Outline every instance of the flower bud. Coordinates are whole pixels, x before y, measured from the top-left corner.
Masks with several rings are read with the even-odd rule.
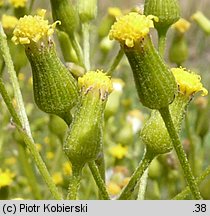
[[[106,74],[101,71],[89,71],[84,76],[79,78],[78,81],[81,94],[81,99],[77,107],[77,112],[76,112],[72,123],[67,134],[64,145],[64,150],[67,155],[73,166],[82,168],[86,163],[97,159],[101,150],[102,136],[102,130],[103,118],[104,110],[108,95],[112,90],[112,84],[110,78]]]
[[[180,8],[177,0],[145,0],[144,10],[144,14],[147,15],[153,15],[158,17],[159,18],[159,22],[155,23],[154,25],[158,32],[163,30],[167,31],[168,28],[180,18]]]
[[[33,77],[34,98],[37,105],[41,110],[47,113],[59,115],[62,118],[69,124],[71,120],[71,116],[70,111],[76,103],[78,98],[78,90],[76,81],[67,69],[61,62],[56,53],[54,43],[50,37],[53,33],[57,22],[56,22],[51,25],[49,25],[47,20],[44,20],[45,11],[43,11],[43,16],[25,16],[19,20],[14,31],[14,35],[12,39],[15,44],[25,44],[25,51],[31,65]]]
[[[60,30],[65,32],[71,37],[78,26],[79,23],[78,14],[73,5],[71,0],[50,0],[51,3],[52,13],[54,21],[59,20],[61,21],[61,25],[57,27],[60,29]]]
[[[78,11],[80,19],[82,23],[89,22],[94,19],[96,18],[97,14],[97,0],[88,0],[90,1],[84,0],[79,0],[78,3]]]
[[[175,128],[178,133],[181,127],[182,120],[184,116],[187,106],[193,94],[197,92],[202,91],[202,95],[206,95],[207,91],[202,85],[200,81],[200,76],[189,72],[182,68],[173,68],[172,71],[176,79],[176,81],[179,87],[179,92],[172,104],[169,105],[169,108]],[[159,112],[154,110],[151,115],[151,116],[145,124],[141,132],[141,138],[146,147],[148,151],[156,155],[163,154],[170,152],[173,148],[173,146],[169,135],[164,122]]]
[[[198,11],[196,13],[192,15],[192,18],[204,32],[208,35],[210,34],[210,21],[202,12]]]
[[[127,57],[133,72],[135,82],[139,97],[143,105],[149,108],[154,109],[159,109],[167,106],[173,101],[177,88],[177,86],[173,75],[167,67],[159,55],[154,46],[149,35],[149,29],[153,27],[153,23],[152,19],[155,19],[157,22],[157,17],[141,15],[134,12],[132,12],[127,15],[121,17],[115,22],[110,31],[110,39],[115,39],[119,41]]]
[[[190,23],[184,19],[180,18],[182,19],[179,20],[172,26],[174,30],[174,35],[171,46],[170,45],[169,52],[169,58],[172,63],[175,63],[180,66],[187,60],[188,56],[188,46],[185,37],[184,33],[189,29],[190,25]]]

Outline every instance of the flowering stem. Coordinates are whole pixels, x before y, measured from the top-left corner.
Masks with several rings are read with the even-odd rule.
[[[28,120],[24,105],[24,104],[17,77],[14,67],[14,65],[10,54],[6,36],[3,30],[2,26],[0,26],[0,45],[3,57],[6,65],[8,69],[8,71],[13,88],[14,93],[14,97],[17,103],[17,110],[18,114],[20,117],[21,122],[27,133],[30,137],[32,139],[33,139],[32,136]]]
[[[102,178],[98,168],[95,162],[93,160],[92,162],[88,162],[90,163],[88,164],[93,176],[96,183],[99,189],[100,193],[101,196],[103,200],[110,200],[108,192],[107,192],[105,184]]]
[[[192,135],[190,128],[189,119],[188,120],[188,115],[186,114],[185,120],[185,124],[187,136],[189,140],[190,144],[190,154],[191,158],[190,156],[191,162],[192,172],[196,177],[196,172],[197,168],[196,170],[195,151],[195,144],[193,140]]]
[[[169,109],[169,107],[164,107],[166,108],[161,108],[159,111],[164,121],[170,137],[172,141],[173,145],[175,149],[181,165],[184,172],[185,179],[186,179],[194,198],[198,200],[198,199],[202,199],[197,184],[193,175],[192,172],[191,168],[188,161],[182,145],[178,136],[172,120],[171,115]]]
[[[132,176],[129,182],[126,187],[125,186],[121,193],[118,199],[121,200],[125,200],[129,199],[133,192],[136,186],[139,181],[139,180],[142,176],[149,166],[149,165],[154,158],[155,156],[149,152],[147,150],[143,157],[140,163],[135,171]]]
[[[90,33],[89,35],[90,31],[90,24],[87,22],[86,22],[82,24],[83,41],[83,45],[84,57],[84,62],[86,70],[89,71],[90,69]]]
[[[72,165],[72,177],[71,175],[68,189],[67,200],[77,200],[78,196],[78,191],[80,186],[81,178],[81,170],[83,170],[79,167]]]
[[[116,69],[120,62],[124,54],[124,53],[123,49],[120,49],[117,55],[113,61],[111,66],[110,67],[107,71],[108,76],[109,75],[112,75],[113,71]]]
[[[185,199],[186,196],[189,195],[190,191],[190,189],[188,185],[185,189],[174,197],[173,200],[181,200]],[[205,169],[206,170],[202,172],[202,175],[196,178],[196,183],[199,185],[206,177],[210,175],[210,166],[209,166]]]
[[[158,48],[160,56],[163,58],[164,56],[166,44],[166,36],[167,30],[162,30],[162,29],[158,31]]]
[[[81,66],[85,66],[84,65],[83,53],[79,43],[78,42],[76,37],[75,34],[72,34],[71,38],[70,38],[72,45],[72,46],[74,49],[77,56],[78,60],[81,65]]]
[[[19,160],[24,172],[24,173],[26,176],[30,187],[33,195],[35,199],[41,200],[42,199],[40,191],[40,187],[38,186],[34,170],[32,169],[31,164],[29,161],[29,159],[28,154],[26,150],[25,143],[19,143],[18,146]]]
[[[137,199],[140,200],[144,200],[145,198],[145,194],[147,185],[148,175],[148,168],[147,168],[142,176],[140,180],[139,187],[138,195]]]

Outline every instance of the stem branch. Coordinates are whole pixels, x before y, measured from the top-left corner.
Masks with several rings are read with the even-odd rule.
[[[178,136],[172,120],[171,115],[169,109],[169,107],[166,107],[159,110],[159,111],[164,121],[169,134],[178,157],[181,165],[184,172],[185,179],[186,179],[188,184],[190,188],[194,198],[198,200],[198,199],[202,199],[197,184],[193,175],[192,172],[191,168],[188,161],[182,145]]]
[[[121,193],[118,199],[121,200],[125,200],[129,199],[133,192],[136,186],[139,181],[139,180],[142,176],[148,167],[151,162],[154,158],[153,154],[150,154],[147,150],[146,152],[143,157],[143,158],[135,171],[132,176],[129,182],[126,187],[125,186]]]
[[[101,196],[103,200],[110,200],[108,192],[107,192],[105,184],[102,178],[98,168],[95,162],[93,161],[94,162],[89,162],[89,164],[88,164],[93,176],[96,183],[99,189],[100,193]]]

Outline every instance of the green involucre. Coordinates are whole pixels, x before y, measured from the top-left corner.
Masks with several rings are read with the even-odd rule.
[[[173,146],[171,140],[164,122],[159,112],[159,111],[156,110],[151,113],[151,117],[147,120],[142,130],[140,135],[143,142],[145,144],[148,151],[151,152],[156,155],[163,154],[170,152],[173,148]],[[175,127],[177,132],[180,132],[181,126],[182,121],[185,114],[187,105],[189,101],[189,98],[181,94],[178,94],[173,102],[169,107],[169,108],[173,121]]]
[[[71,121],[71,116],[70,111],[75,105],[78,99],[78,89],[76,81],[71,74],[67,69],[61,62],[56,53],[54,45],[51,40],[47,46],[43,45],[39,48],[31,45],[26,48],[26,53],[31,65],[33,77],[34,98],[37,105],[44,112],[57,115],[64,119],[68,125]]]
[[[130,48],[124,45],[124,51],[128,59],[133,72],[135,82],[139,97],[143,105],[149,108],[154,109],[159,109],[167,106],[172,102],[177,91],[177,85],[174,77],[171,71],[169,70],[156,50],[149,36],[147,36],[138,43],[136,43],[134,47]]]

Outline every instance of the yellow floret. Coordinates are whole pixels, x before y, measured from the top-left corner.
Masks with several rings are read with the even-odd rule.
[[[143,38],[149,33],[149,29],[154,27],[153,19],[158,22],[158,17],[156,17],[152,15],[147,16],[134,12],[130,12],[130,13],[117,19],[117,20],[112,26],[110,31],[109,36],[111,40],[114,39],[119,41],[119,42],[124,44],[129,47],[133,47],[135,42],[139,41]]]
[[[200,92],[201,90],[202,94],[200,95],[204,96],[208,94],[208,93],[207,89],[204,88],[201,82],[201,77],[198,75],[192,72],[188,71],[184,68],[180,68],[182,67],[178,68],[173,68],[171,69],[175,77],[176,81],[179,86],[179,91],[183,94],[190,96],[197,92]]]
[[[110,154],[114,157],[118,159],[121,159],[127,155],[128,151],[127,147],[125,147],[120,144],[119,144],[115,146],[114,146],[109,149]]]
[[[181,33],[185,33],[190,27],[191,24],[186,20],[182,18],[180,18],[175,24],[174,23],[172,27],[174,28]]]
[[[29,15],[27,16],[25,15],[24,17],[20,18],[13,33],[15,35],[12,37],[12,41],[16,44],[29,44],[32,42],[38,42],[41,38],[48,37],[53,34],[56,24],[60,24],[59,20],[55,22],[51,25],[50,26],[48,20],[44,20],[45,10],[43,10],[42,16],[38,15],[33,16]]]
[[[21,7],[25,7],[27,2],[27,0],[10,0],[10,3],[16,8]]]
[[[89,89],[89,88],[93,89],[97,89],[102,91],[104,92],[111,93],[112,89],[112,83],[110,77],[108,76],[100,70],[96,70],[98,71],[90,71],[86,73],[83,77],[79,77],[78,82],[79,87],[82,88]]]
[[[2,20],[1,20],[3,28],[6,29],[14,29],[18,21],[18,19],[16,17],[12,16],[10,16],[5,14],[2,16]]]
[[[13,173],[9,170],[4,171],[4,173],[0,168],[0,189],[1,187],[10,186],[13,180],[14,175],[15,177],[14,173]]]

